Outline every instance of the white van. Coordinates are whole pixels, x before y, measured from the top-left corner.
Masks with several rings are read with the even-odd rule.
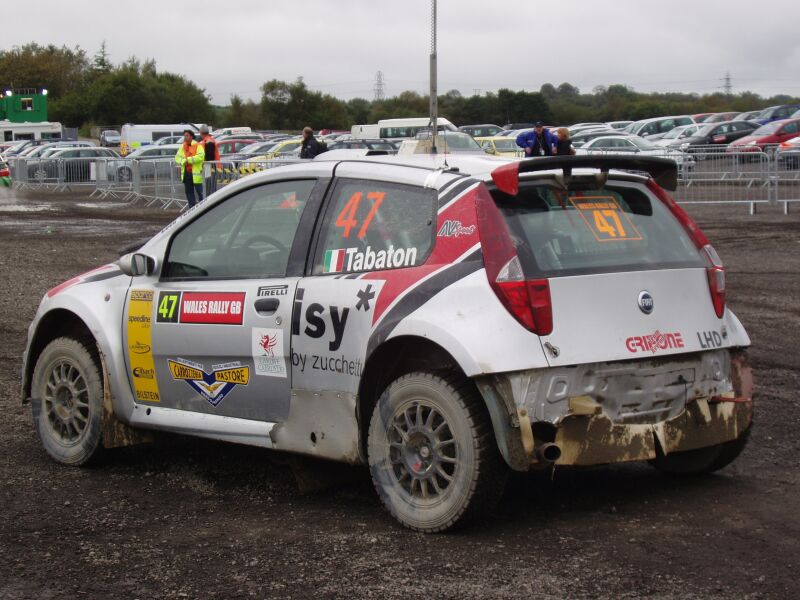
[[[351,129],[351,134],[354,139],[379,139],[379,125],[375,124],[363,124],[361,125],[353,125]]]
[[[148,125],[126,124],[121,128],[120,149],[121,156],[125,156],[138,148],[152,144],[159,139],[166,137],[177,136],[181,136],[184,130],[189,129],[199,133],[198,127],[193,124],[183,123],[185,124],[164,124]]]
[[[47,139],[58,140],[62,138],[62,125],[58,122],[27,122],[19,123],[6,120],[0,120],[0,141],[7,142],[19,140],[38,140]]]
[[[247,134],[252,133],[252,129],[248,126],[237,126],[235,127],[229,127],[218,129],[213,130],[212,136],[216,138],[225,135]]]
[[[378,134],[376,137],[383,139],[413,139],[421,130],[430,129],[431,122],[429,117],[420,117],[418,118],[386,119],[378,121]],[[444,118],[437,118],[437,131],[459,131],[449,120]]]

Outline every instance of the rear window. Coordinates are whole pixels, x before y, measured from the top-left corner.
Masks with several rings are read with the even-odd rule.
[[[495,189],[492,194],[510,229],[527,277],[550,277],[596,273],[703,267],[704,263],[690,238],[664,205],[640,186],[617,184],[599,189],[577,189],[568,191],[545,184],[521,184],[518,196],[509,196]]]

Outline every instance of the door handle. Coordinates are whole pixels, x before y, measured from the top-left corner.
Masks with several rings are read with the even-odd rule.
[[[279,306],[280,301],[276,298],[260,298],[255,301],[254,305],[256,312],[263,316],[269,316],[275,313]]]

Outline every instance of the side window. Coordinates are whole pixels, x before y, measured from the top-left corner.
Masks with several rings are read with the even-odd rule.
[[[793,122],[785,125],[782,129],[781,134],[790,134],[797,133],[798,131],[798,124],[797,122]]]
[[[348,273],[410,267],[424,263],[433,246],[436,214],[436,191],[426,188],[375,181],[341,179],[337,184],[332,196],[321,233],[321,240],[312,274]]]
[[[659,132],[666,132],[672,129],[677,125],[674,119],[667,119],[659,122]]]
[[[298,180],[267,184],[246,190],[228,199],[205,212],[176,234],[171,241],[162,275],[163,278],[219,279],[232,278],[277,277],[285,276],[291,250],[303,210],[315,184],[316,180]]]

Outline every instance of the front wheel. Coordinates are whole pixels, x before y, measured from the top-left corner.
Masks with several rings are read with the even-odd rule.
[[[711,473],[721,469],[733,462],[743,451],[749,438],[750,426],[739,437],[733,440],[712,446],[664,455],[659,448],[655,459],[651,460],[650,464],[660,471],[676,475],[697,475]]]
[[[85,342],[61,336],[48,344],[37,359],[32,378],[32,396],[35,400],[33,413],[35,427],[45,449],[52,458],[61,463],[77,466],[87,463],[98,455],[101,448],[103,387],[98,365]]]
[[[403,525],[414,530],[426,532],[440,532],[466,521],[493,506],[502,495],[508,470],[498,451],[488,413],[473,383],[464,377],[456,375],[441,377],[428,373],[416,372],[401,377],[390,384],[378,400],[370,422],[367,453],[370,470],[375,487],[385,507]]]

